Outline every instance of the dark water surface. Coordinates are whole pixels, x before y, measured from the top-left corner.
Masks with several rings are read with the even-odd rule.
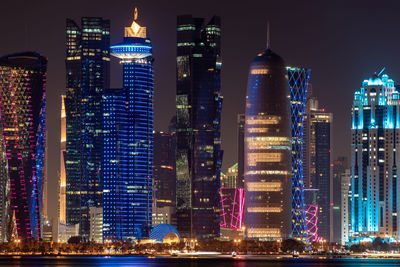
[[[65,267],[72,266],[136,266],[165,267],[165,266],[194,267],[200,266],[211,267],[265,267],[263,266],[292,267],[297,266],[304,267],[309,266],[313,267],[322,266],[356,267],[391,266],[400,266],[400,259],[356,259],[352,258],[338,259],[331,259],[325,260],[304,258],[300,259],[291,259],[271,260],[266,258],[258,257],[232,258],[216,258],[208,259],[202,258],[198,259],[176,258],[158,258],[136,257],[20,257],[10,258],[2,257],[0,260],[0,266],[30,266],[34,267],[51,266],[61,266]]]

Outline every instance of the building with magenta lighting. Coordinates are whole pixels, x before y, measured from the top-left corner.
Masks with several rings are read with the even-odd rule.
[[[39,211],[44,204],[45,166],[46,132],[45,114],[46,110],[46,77],[47,59],[38,53],[32,52],[25,52],[5,56],[0,59],[0,112],[1,116],[0,125],[0,149],[1,175],[0,179],[1,197],[1,224],[6,223],[15,227],[17,236],[11,237],[10,231],[7,240],[13,239],[26,240],[33,239],[37,240],[41,237],[40,224],[40,216],[44,213]],[[5,191],[5,184],[9,184],[9,193]],[[7,195],[9,194],[10,204],[7,203]]]
[[[400,207],[399,203],[400,191],[398,178],[400,173],[397,165],[399,161],[400,141],[400,92],[395,88],[394,81],[385,74],[381,75],[374,74],[369,80],[364,80],[360,89],[355,92],[352,109],[352,134],[351,157],[351,220],[350,239],[359,238],[363,240],[363,236],[373,237],[378,236],[384,238],[399,238],[399,217]]]
[[[103,240],[139,239],[147,238],[152,224],[152,193],[153,131],[153,98],[154,90],[152,45],[146,34],[146,28],[139,25],[137,21],[137,10],[135,9],[134,21],[130,27],[126,27],[123,42],[115,45],[111,46],[111,55],[118,58],[123,67],[123,89],[107,89],[103,96],[103,153],[102,160],[103,182]]]

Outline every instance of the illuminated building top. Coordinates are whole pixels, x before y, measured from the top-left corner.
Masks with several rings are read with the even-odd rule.
[[[146,27],[142,27],[137,23],[138,11],[135,7],[134,20],[130,27],[125,27],[124,41],[122,43],[112,46],[111,47],[111,54],[116,57],[121,59],[120,63],[129,63],[143,59],[152,55],[152,48],[150,40],[146,36]]]
[[[146,38],[146,27],[141,27],[137,22],[138,15],[138,11],[136,7],[135,9],[134,14],[134,21],[133,21],[131,26],[129,27],[125,27],[125,32],[124,36],[127,37],[135,37]]]

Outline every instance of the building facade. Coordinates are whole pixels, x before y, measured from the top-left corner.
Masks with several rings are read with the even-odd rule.
[[[240,187],[244,188],[244,136],[245,130],[244,132],[245,126],[245,114],[238,114],[237,120],[238,132],[238,187]]]
[[[40,226],[44,196],[43,194],[45,179],[46,119],[46,77],[47,59],[38,53],[32,52],[25,52],[5,56],[0,59],[0,98],[1,102],[0,109],[1,118],[0,125],[2,137],[1,144],[6,154],[6,161],[2,161],[6,166],[6,176],[1,178],[3,183],[5,179],[9,179],[11,218],[16,221],[10,224],[15,225],[18,239],[23,240],[33,239],[38,240],[41,236]],[[9,234],[14,231],[10,229]]]
[[[102,96],[104,89],[109,87],[109,64],[110,22],[97,17],[83,17],[80,26],[72,20],[67,19],[66,24],[66,94],[65,101],[66,123],[66,151],[65,155],[66,183],[66,224],[80,224],[79,230],[82,237],[89,238],[89,207],[102,207],[102,183],[101,163],[102,147]]]
[[[177,148],[176,153],[176,164],[177,182],[176,186],[177,212],[177,228],[182,237],[203,238],[215,238],[219,236],[219,225],[220,201],[218,192],[220,185],[220,176],[222,160],[220,129],[222,98],[220,86],[221,57],[220,36],[221,31],[220,18],[215,16],[205,25],[203,18],[194,18],[190,15],[178,16],[177,23],[177,71],[176,114],[177,118],[176,129]]]
[[[318,233],[320,237],[327,241],[333,240],[333,225],[332,208],[331,203],[333,202],[332,183],[332,160],[331,156],[332,146],[332,123],[333,117],[332,113],[328,113],[318,107],[318,101],[311,96],[307,101],[304,125],[304,144],[306,144],[303,148],[303,162],[304,182],[305,188],[318,189]]]
[[[340,208],[341,214],[341,237],[340,241],[342,245],[344,245],[348,243],[349,239],[349,235],[351,224],[351,207],[350,203],[351,199],[351,174],[350,169],[346,169],[344,174],[342,175],[341,180],[341,210]]]
[[[246,100],[244,172],[245,182],[245,214],[246,238],[261,240],[280,240],[288,238],[291,232],[291,146],[289,94],[286,69],[283,59],[268,48],[258,55],[251,63],[249,74]]]
[[[66,172],[65,168],[66,158],[66,123],[65,100],[65,95],[62,95],[61,100],[61,118],[60,141],[60,160],[59,181],[59,185],[58,214],[58,218],[59,222],[65,224],[66,222]]]
[[[333,232],[333,240],[331,241],[338,243],[342,243],[341,239],[342,237],[341,233],[343,228],[342,224],[344,224],[342,220],[342,200],[343,198],[342,193],[343,179],[346,179],[345,173],[348,168],[348,161],[347,157],[339,157],[333,161],[332,180],[332,192],[333,196],[332,197],[333,200],[332,205],[332,216],[333,226],[332,224]]]
[[[399,135],[400,121],[400,95],[394,85],[394,81],[385,74],[380,76],[375,75],[362,83],[360,90],[355,91],[352,112],[352,130],[351,163],[351,234],[353,238],[365,236],[373,237],[378,236],[384,238],[399,237],[399,198],[400,194],[398,184],[399,171],[397,167],[398,157],[397,151],[400,151]]]
[[[103,148],[105,152],[102,159],[104,187],[103,200],[103,238],[112,240],[141,239],[148,237],[152,222],[152,201],[153,193],[152,189],[153,171],[153,103],[154,87],[152,47],[151,42],[146,33],[146,28],[139,25],[137,21],[137,10],[135,9],[134,21],[130,27],[125,27],[124,42],[111,46],[111,54],[119,59],[123,67],[123,89],[111,89],[104,95],[103,120],[103,129],[104,139]]]
[[[290,90],[290,109],[291,113],[292,157],[291,156],[292,164],[292,230],[291,237],[304,242],[308,241],[307,232],[307,227],[305,215],[304,192],[303,161],[303,141],[304,119],[305,110],[307,95],[307,90],[309,82],[311,69],[287,67],[288,78],[288,82]]]

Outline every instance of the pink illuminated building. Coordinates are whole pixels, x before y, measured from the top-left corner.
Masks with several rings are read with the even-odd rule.
[[[41,237],[40,226],[40,218],[44,216],[42,208],[46,200],[45,191],[45,170],[46,136],[45,118],[46,104],[45,92],[47,59],[41,55],[33,52],[26,52],[4,56],[0,58],[0,110],[1,118],[0,123],[1,141],[5,148],[6,162],[2,164],[9,180],[10,211],[7,218],[15,217],[15,222],[10,223],[15,225],[18,239],[25,240],[33,238],[37,240]]]
[[[318,235],[318,205],[307,205],[305,214],[306,218],[308,235],[308,238],[310,242],[317,242],[321,239]]]
[[[243,188],[236,188],[220,187],[221,203],[221,209],[222,207],[221,216],[221,222],[220,227],[232,229],[242,229],[243,224],[244,204],[245,199],[244,196],[244,192]]]

